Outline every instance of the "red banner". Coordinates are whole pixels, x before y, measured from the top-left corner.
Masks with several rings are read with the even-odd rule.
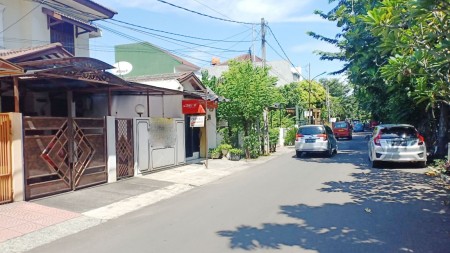
[[[206,101],[202,100],[193,99],[189,100],[182,100],[182,113],[185,114],[205,114],[206,112]],[[207,101],[207,108],[209,109],[213,109],[217,108],[217,102],[209,101]]]

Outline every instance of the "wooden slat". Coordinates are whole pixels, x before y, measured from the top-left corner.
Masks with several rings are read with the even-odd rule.
[[[0,204],[8,203],[13,201],[12,178],[12,174],[11,139],[11,121],[8,114],[0,114]]]

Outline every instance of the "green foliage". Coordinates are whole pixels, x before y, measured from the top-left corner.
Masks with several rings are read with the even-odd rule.
[[[255,158],[259,157],[260,153],[261,141],[260,143],[259,137],[256,132],[252,131],[249,135],[244,137],[244,144],[243,146],[246,151],[246,158]]]
[[[278,143],[279,137],[279,132],[280,132],[279,128],[270,128],[269,131],[269,144],[274,145],[276,145]]]
[[[284,141],[284,145],[289,146],[294,145],[295,143],[296,136],[297,132],[298,129],[293,127],[294,128],[289,128],[286,133]]]
[[[244,151],[240,149],[236,148],[233,148],[229,150],[230,155],[243,155],[244,153]]]
[[[232,147],[232,145],[225,143],[221,144],[218,146],[219,151],[220,150],[230,150]]]
[[[210,150],[209,148],[209,153],[211,156],[211,158],[219,158],[221,154],[222,154],[221,149],[217,148],[211,148]]]
[[[244,130],[246,136],[252,124],[256,122],[262,114],[264,109],[270,106],[281,99],[274,85],[276,79],[268,75],[268,68],[255,67],[250,61],[245,61],[241,62],[231,61],[229,64],[229,70],[223,73],[223,81],[217,87],[218,94],[230,99],[230,102],[220,104],[218,110],[220,115],[230,123],[234,127],[238,127]]]

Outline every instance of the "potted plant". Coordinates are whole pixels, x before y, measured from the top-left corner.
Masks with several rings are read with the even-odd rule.
[[[210,149],[209,151],[212,159],[219,159],[221,155],[221,150],[217,148],[213,148],[215,149]]]
[[[231,148],[232,150],[232,146],[229,144],[224,143],[220,145],[219,145],[218,149],[221,150],[223,156],[226,156],[228,153]]]
[[[241,156],[244,152],[240,149],[236,148],[232,148],[228,150],[228,151],[230,155],[230,160],[235,161],[236,161],[240,160]]]

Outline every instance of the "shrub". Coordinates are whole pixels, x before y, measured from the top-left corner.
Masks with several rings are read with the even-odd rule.
[[[229,149],[229,153],[232,155],[243,155],[244,153],[244,151],[240,149],[236,148],[231,148],[233,149]]]
[[[293,145],[294,145],[297,132],[297,128],[293,127],[291,128],[289,128],[286,134],[284,142],[284,145],[288,146]]]
[[[217,149],[222,150],[229,150],[233,147],[229,144],[225,143],[221,144],[220,144]]]
[[[255,158],[259,157],[260,153],[261,142],[260,141],[257,134],[254,132],[253,132],[248,135],[249,136],[244,137],[244,149],[245,149],[247,153],[248,151],[247,158]]]

